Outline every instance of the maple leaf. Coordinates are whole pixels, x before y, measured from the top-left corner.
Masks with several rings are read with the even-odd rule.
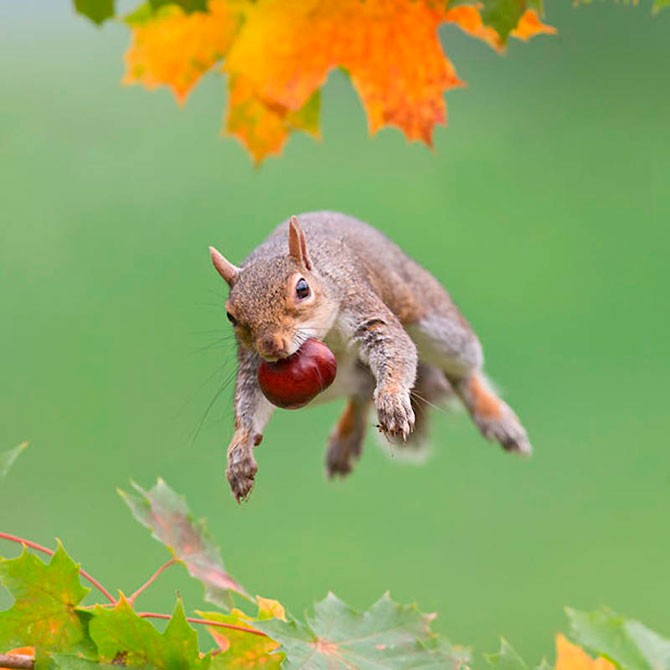
[[[527,8],[541,11],[541,0],[483,0],[482,5],[482,18],[485,24],[495,29],[504,44],[510,34],[518,25]]]
[[[226,53],[238,28],[240,14],[225,0],[210,0],[207,12],[190,13],[180,6],[172,3],[161,3],[156,11],[147,11],[146,7],[128,17],[132,35],[131,44],[125,56],[126,70],[123,80],[124,84],[141,84],[150,90],[164,84],[170,88],[179,102],[183,103],[192,89],[204,74],[210,70]]]
[[[52,650],[77,652],[86,655],[94,654],[95,649],[88,634],[89,614],[75,609],[90,590],[81,585],[78,565],[73,562],[60,543],[48,565],[25,549],[16,559],[0,559],[0,581],[14,596],[14,605],[8,610],[0,612],[0,649],[28,645],[36,647],[38,652]]]
[[[527,666],[510,644],[502,638],[500,650],[495,654],[485,654],[485,658],[489,666],[497,670],[527,670]]]
[[[670,640],[665,639],[635,620],[628,619],[605,608],[588,613],[567,609],[573,636],[583,646],[600,655],[612,660],[622,670],[655,670],[670,669]]]
[[[280,153],[291,131],[301,130],[317,138],[320,136],[319,127],[320,91],[316,91],[299,110],[293,111],[277,106],[271,107],[264,104],[257,96],[251,83],[242,75],[234,75],[229,78],[229,96],[228,107],[224,129],[225,134],[236,136],[247,149],[257,164],[269,155]]]
[[[601,657],[595,660],[588,656],[582,648],[568,641],[562,634],[556,635],[556,646],[557,656],[555,670],[615,670],[615,666],[611,662],[606,659]]]
[[[214,544],[206,529],[204,521],[196,521],[192,516],[184,499],[173,491],[162,479],[158,479],[157,483],[150,491],[146,491],[133,482],[136,494],[119,491],[135,518],[152,532],[153,537],[165,545],[177,560],[184,564],[190,575],[204,584],[206,600],[226,608],[230,606],[230,591],[246,595],[244,590],[225,570],[218,548]]]
[[[438,36],[438,27],[445,21],[457,23],[468,33],[501,50],[509,33],[522,39],[553,30],[541,23],[535,11],[526,8],[527,0],[488,0],[480,5],[449,8],[434,0],[340,0],[331,3],[320,0],[210,0],[206,12],[192,10],[206,0],[153,0],[126,18],[132,32],[132,43],[126,55],[125,84],[139,83],[151,89],[165,84],[182,103],[202,76],[224,58],[223,70],[228,74],[228,99],[223,133],[237,137],[257,162],[281,151],[290,133],[299,129],[318,137],[319,91],[333,68],[345,69],[364,106],[372,135],[384,126],[396,126],[410,139],[431,145],[434,126],[446,124],[445,91],[462,85],[450,60],[445,55]]]
[[[370,131],[375,132],[386,124],[399,126],[410,139],[421,139],[430,144],[434,125],[446,122],[446,109],[442,94],[448,89],[461,84],[451,63],[445,58],[436,32],[445,14],[437,3],[402,0],[391,3],[380,0],[340,0],[335,3],[324,3],[319,0],[267,0],[248,7],[244,24],[228,54],[224,68],[231,75],[243,74],[254,88],[257,96],[267,104],[294,111],[300,109],[325,81],[330,70],[340,66],[347,71],[366,109]]]
[[[557,30],[553,27],[545,24],[541,22],[537,13],[533,10],[527,10],[520,18],[515,28],[511,31],[510,35],[515,38],[523,41],[527,41],[533,37],[542,34],[552,35],[557,33]]]
[[[499,52],[504,50],[505,42],[497,30],[492,26],[486,24],[480,10],[482,5],[461,5],[448,9],[445,15],[445,21],[456,24],[464,32],[485,42]],[[523,12],[514,28],[508,35],[524,41],[540,34],[556,34],[556,29],[541,22],[536,11],[530,9]]]
[[[280,643],[287,657],[282,668],[302,668],[323,669],[344,667],[381,670],[386,669],[402,670],[407,669],[423,670],[453,668],[466,669],[470,658],[467,651],[455,648],[431,632],[429,626],[432,616],[420,613],[416,607],[397,604],[386,594],[367,611],[360,614],[330,593],[325,599],[315,605],[314,613],[305,624],[292,619],[285,621],[277,619],[258,621],[255,625]]]
[[[138,616],[123,595],[112,609],[97,606],[93,611],[93,617],[90,624],[91,637],[97,646],[100,660],[117,665],[134,666],[146,666],[163,670],[188,670],[192,668],[200,668],[201,662],[196,631],[187,622],[181,601],[177,599],[177,604],[165,630],[162,634],[148,621]]]
[[[100,25],[115,15],[115,0],[74,0],[74,6],[76,11],[89,19],[95,24]]]
[[[208,630],[219,648],[224,653],[217,654],[214,658],[214,666],[220,665],[224,668],[241,670],[262,667],[267,670],[279,670],[285,657],[283,653],[277,653],[280,644],[271,638],[264,635],[256,635],[241,631],[212,626],[207,626]],[[199,612],[198,614],[207,620],[236,625],[249,629],[259,631],[254,626],[254,622],[277,618],[281,620],[286,620],[285,610],[278,601],[257,597],[258,611],[256,619],[250,617],[240,610],[235,609],[229,614],[222,614],[218,612]]]
[[[0,453],[0,480],[4,478],[7,474],[20,454],[28,447],[28,442],[25,442],[10,450]]]
[[[166,5],[176,5],[188,13],[199,11],[205,12],[209,6],[207,0],[149,0],[149,4],[151,8],[156,9]]]
[[[490,668],[497,670],[528,670],[528,666],[509,643],[502,638],[500,650],[495,654],[483,654]],[[542,660],[541,664],[534,670],[552,670],[546,660]],[[566,667],[562,670],[568,670]]]

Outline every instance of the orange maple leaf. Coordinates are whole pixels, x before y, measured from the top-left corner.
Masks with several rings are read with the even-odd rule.
[[[484,24],[480,11],[480,6],[472,5],[461,5],[448,10],[445,15],[445,21],[455,23],[459,26],[462,31],[485,42],[494,49],[501,50],[501,41],[499,36],[495,29]]]
[[[481,5],[461,5],[448,10],[445,16],[445,21],[456,23],[465,33],[482,40],[498,51],[503,51],[505,46],[497,31],[484,23],[480,13]],[[556,29],[541,22],[535,10],[528,9],[524,12],[515,28],[510,32],[510,36],[525,41],[539,34],[556,34]]]
[[[444,12],[435,2],[410,0],[329,0],[267,0],[251,7],[246,14],[246,20],[227,58],[224,69],[231,74],[245,74],[262,100],[285,109],[298,110],[323,83],[333,68],[342,67],[347,71],[365,106],[371,133],[388,124],[400,127],[410,139],[420,139],[431,144],[433,126],[446,123],[446,110],[443,95],[446,90],[461,83],[439,44],[437,30],[444,17]]]
[[[170,87],[179,102],[183,103],[192,89],[202,76],[224,57],[230,46],[239,26],[241,15],[235,4],[222,0],[209,0],[209,12],[196,12],[188,14],[177,5],[166,5],[154,14],[131,22],[132,40],[125,57],[126,71],[122,83],[129,84],[139,83],[150,89],[163,85]]]
[[[223,132],[237,137],[247,149],[257,164],[268,155],[280,153],[289,135],[292,130],[302,130],[315,137],[319,138],[318,111],[318,97],[312,96],[300,109],[295,112],[277,105],[271,106],[265,104],[257,95],[250,81],[243,75],[230,75],[228,85],[228,106]]]
[[[580,647],[570,642],[562,635],[559,634],[556,637],[557,660],[556,661],[555,670],[615,670],[614,664],[602,657],[594,660]]]
[[[510,32],[511,36],[521,40],[526,41],[535,36],[541,34],[557,34],[556,28],[542,23],[534,10],[526,10],[519,20],[515,29]]]
[[[157,11],[141,10],[131,17],[132,42],[126,56],[125,84],[139,83],[150,89],[166,84],[182,103],[202,76],[225,57],[224,71],[228,73],[228,103],[223,132],[238,137],[256,162],[281,151],[291,131],[302,130],[318,138],[319,91],[333,68],[346,70],[365,108],[371,134],[388,124],[400,128],[410,140],[420,140],[431,146],[434,126],[446,124],[445,91],[462,84],[440,44],[438,29],[443,22],[454,22],[467,33],[502,51],[503,46],[496,29],[483,23],[479,6],[460,6],[450,9],[434,0],[209,0],[208,12],[187,13],[175,4],[163,7]],[[556,30],[541,23],[536,13],[528,9],[510,35],[525,40],[538,33],[552,33]]]

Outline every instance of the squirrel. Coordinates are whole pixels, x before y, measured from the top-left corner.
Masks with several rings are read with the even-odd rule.
[[[347,475],[361,454],[371,407],[375,407],[379,429],[391,444],[417,444],[426,434],[427,409],[450,392],[458,397],[485,438],[496,441],[507,451],[530,455],[531,446],[525,430],[513,410],[495,394],[483,373],[483,352],[478,338],[437,279],[378,230],[350,216],[330,211],[304,213],[281,224],[238,268],[210,246],[211,263],[230,288],[226,311],[237,338],[238,366],[234,399],[234,433],[228,449],[226,475],[237,502],[248,499],[258,470],[253,452],[274,409],[260,389],[257,373],[260,360],[274,361],[294,354],[309,337],[323,341],[336,355],[338,369],[335,381],[318,399],[326,402],[344,395],[348,402],[328,440],[326,466],[329,477]]]

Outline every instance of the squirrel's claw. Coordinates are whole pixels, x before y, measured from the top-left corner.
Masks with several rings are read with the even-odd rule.
[[[378,428],[386,437],[395,441],[399,438],[402,442],[406,441],[409,435],[414,429],[415,417],[411,404],[409,391],[399,390],[377,390],[375,392],[375,402],[379,423]]]
[[[257,465],[252,455],[240,450],[235,450],[229,460],[228,466],[226,470],[226,475],[233,495],[238,503],[240,503],[247,500],[253,488],[257,471]]]

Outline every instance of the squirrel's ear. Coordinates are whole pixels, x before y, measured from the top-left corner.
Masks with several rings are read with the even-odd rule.
[[[227,282],[229,286],[233,285],[237,279],[240,269],[232,264],[219,252],[213,247],[209,247],[212,262],[219,275]]]
[[[312,264],[308,253],[305,234],[299,224],[296,216],[291,216],[289,224],[289,254],[300,263],[308,270],[312,270]]]

